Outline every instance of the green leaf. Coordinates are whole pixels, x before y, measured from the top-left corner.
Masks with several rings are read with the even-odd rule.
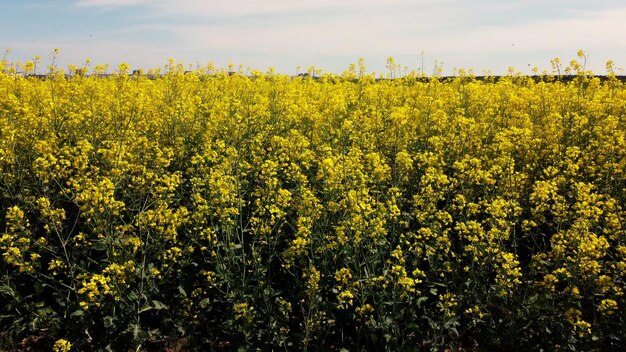
[[[104,322],[104,327],[107,328],[112,328],[110,327],[114,326],[114,318],[110,316],[105,316],[103,320]]]
[[[210,300],[209,298],[206,298],[202,299],[199,303],[200,307],[204,309],[205,308],[210,305]]]
[[[168,309],[168,306],[157,300],[154,300],[152,301],[154,309],[159,310],[164,309]]]
[[[82,310],[77,310],[73,312],[69,315],[72,317],[80,317],[84,315],[84,311]]]
[[[43,291],[46,285],[39,282],[36,282],[35,285],[35,291],[37,294],[41,294]]]

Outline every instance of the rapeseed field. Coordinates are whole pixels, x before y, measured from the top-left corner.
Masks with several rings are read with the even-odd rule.
[[[595,77],[576,61],[559,72],[531,77],[517,74],[479,79],[464,71],[454,78],[407,76],[380,80],[354,65],[345,74],[295,77],[268,72],[231,72],[208,67],[186,72],[184,66],[172,62],[161,72],[129,74],[127,65],[120,65],[115,75],[105,75],[101,64],[93,72],[72,65],[66,75],[52,68],[44,78],[21,74],[5,59],[0,70],[0,349],[72,351],[99,350],[318,350],[341,351],[621,350],[626,349],[626,210],[626,89],[608,63],[608,77]],[[36,69],[32,63],[19,66],[27,73]]]

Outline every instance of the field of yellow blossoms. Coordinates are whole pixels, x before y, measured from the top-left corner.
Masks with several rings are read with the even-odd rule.
[[[456,78],[415,76],[380,80],[355,65],[342,75],[294,77],[267,72],[230,72],[207,67],[189,72],[172,62],[159,75],[130,74],[124,64],[112,75],[103,75],[102,65],[85,76],[86,68],[70,67],[66,74],[53,70],[44,78],[17,73],[16,67],[33,72],[33,64],[15,65],[4,60],[0,72],[0,350],[113,351],[184,350],[475,351],[498,350],[596,351],[626,350],[626,88],[608,63],[608,75],[600,80],[574,61],[563,71],[573,75],[550,74],[477,79],[462,69]]]

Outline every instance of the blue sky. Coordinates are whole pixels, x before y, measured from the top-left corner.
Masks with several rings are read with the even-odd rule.
[[[53,48],[60,49],[59,65],[79,64],[90,58],[92,65],[100,63],[117,64],[127,62],[134,68],[162,68],[169,58],[196,66],[212,62],[223,68],[230,63],[264,71],[271,66],[281,73],[294,74],[299,66],[301,72],[313,65],[327,72],[340,73],[363,56],[369,71],[385,73],[386,57],[393,56],[397,63],[417,71],[423,67],[426,74],[432,74],[435,61],[442,64],[444,73],[449,74],[456,68],[472,68],[478,73],[488,70],[495,74],[505,73],[509,65],[526,74],[535,66],[550,71],[550,59],[557,57],[566,62],[576,57],[576,52],[582,48],[588,55],[588,68],[603,74],[606,61],[612,58],[618,67],[626,67],[626,5],[625,1],[533,0],[516,1],[502,0],[257,0],[14,0],[0,0],[0,50],[11,48],[8,60],[23,62],[41,55],[43,66],[47,65]]]

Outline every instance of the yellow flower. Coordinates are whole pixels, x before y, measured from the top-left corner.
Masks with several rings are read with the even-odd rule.
[[[583,337],[591,334],[591,324],[581,319],[581,320],[576,321],[574,325],[575,329],[578,333],[579,337]]]
[[[347,285],[350,279],[351,280],[352,279],[352,275],[349,268],[341,268],[340,270],[336,271],[335,276],[335,280],[340,283],[344,285]]]
[[[337,309],[347,309],[348,307],[353,305],[354,294],[349,290],[344,290],[337,295],[337,297],[339,304],[337,305]]]
[[[362,317],[368,316],[372,314],[374,310],[374,309],[372,305],[368,303],[366,303],[356,308],[356,312]]]
[[[71,350],[72,344],[68,341],[64,339],[59,339],[54,343],[53,350],[55,352],[68,352]]]
[[[601,301],[599,307],[598,305],[598,310],[602,313],[607,315],[611,315],[618,309],[618,305],[616,301],[611,299],[605,299]]]
[[[477,305],[474,306],[469,308],[465,310],[465,314],[467,314],[473,317],[481,319],[484,317],[484,313],[481,310]]]
[[[320,271],[315,268],[314,266],[310,266],[303,274],[303,279],[306,279],[307,293],[309,296],[319,290],[319,283],[322,275]]]
[[[235,320],[242,320],[247,322],[251,322],[254,318],[255,316],[255,312],[254,307],[245,302],[243,303],[238,303],[234,305],[234,310]]]
[[[454,309],[458,304],[456,299],[456,295],[452,293],[446,293],[439,296],[439,301],[437,304],[437,306],[441,312],[445,312],[446,316],[452,317],[456,314]]]

